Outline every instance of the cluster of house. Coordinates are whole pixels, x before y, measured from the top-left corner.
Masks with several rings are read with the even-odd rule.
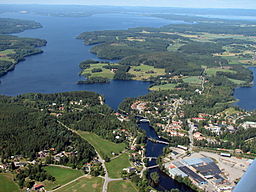
[[[207,138],[203,136],[202,133],[198,132],[195,132],[193,135],[193,137],[194,139],[199,141],[204,140]]]
[[[117,112],[118,113],[114,113],[114,114],[117,118],[118,120],[122,122],[125,121],[129,121],[129,117],[128,116]]]
[[[81,111],[83,109],[75,108],[74,108],[74,107],[79,106],[83,106],[83,100],[78,100],[80,101],[71,101],[69,102],[69,106],[65,106],[62,102],[62,104],[53,103],[49,105],[48,105],[47,109],[50,113],[50,115],[57,117],[59,117],[63,115],[63,113],[68,107],[73,106],[74,109],[73,110],[77,110]],[[43,110],[42,108],[41,110]]]
[[[213,159],[206,157],[202,157],[204,158],[190,158],[178,161],[175,161],[170,164],[168,168],[169,174],[173,177],[178,176],[185,177],[189,177],[194,184],[202,188],[205,188],[205,185],[210,185],[217,186],[223,184],[228,181],[222,176],[222,172],[218,166],[216,164]]]
[[[167,133],[170,136],[176,136],[183,137],[188,135],[183,131],[182,126],[183,128],[183,122],[179,120],[180,121],[171,121],[171,123],[167,125],[162,124],[158,123],[156,124],[157,126],[162,128],[163,132]]]
[[[244,129],[255,128],[256,128],[256,122],[252,122],[248,121],[246,122],[245,122],[240,126],[243,127]]]
[[[83,100],[78,100],[80,101],[70,101],[69,104],[72,105],[82,105],[83,104]]]
[[[46,191],[43,184],[35,184],[32,188],[32,190],[29,189],[29,188],[26,190],[27,192],[32,191],[42,192]]]
[[[69,152],[63,151],[62,151],[58,153],[55,149],[56,148],[51,148],[48,150],[44,150],[40,151],[37,153],[37,157],[40,159],[43,159],[51,155],[54,161],[59,162],[60,162],[61,158],[66,157],[68,157],[76,155],[79,152],[75,151],[71,151],[73,150],[73,147],[71,146],[69,146],[69,150],[70,150]]]
[[[125,138],[125,140],[130,141],[132,140],[132,136],[127,129],[114,129],[116,130],[112,130],[114,131],[112,132],[115,137],[115,139],[120,140],[118,139]]]
[[[246,116],[252,115],[248,112],[237,112],[236,114],[232,115],[218,114],[214,116],[207,114],[199,114],[198,117],[192,118],[188,121],[190,125],[188,126],[193,126],[194,133],[193,135],[194,139],[199,140],[203,140],[207,138],[201,133],[197,131],[198,127],[197,123],[201,122],[199,121],[204,121],[204,126],[202,127],[217,135],[220,135],[225,129],[225,131],[229,131],[231,133],[235,132],[239,127],[241,127],[245,129],[252,128],[256,128],[256,122],[248,122],[250,121],[245,122],[240,125],[236,124],[238,119],[242,119]]]
[[[142,158],[144,156],[145,150],[145,146],[143,145],[135,145],[137,144],[133,145],[130,148],[131,152],[132,151],[134,152],[130,153],[130,158],[133,163],[133,164],[135,167],[139,167],[143,165]]]
[[[141,101],[137,101],[135,102],[131,105],[131,109],[136,110],[140,111],[138,112],[141,113],[148,107],[146,107],[147,103],[148,102]]]
[[[123,171],[126,171],[128,173],[137,173],[137,172],[136,168],[132,167],[127,167],[129,168],[124,168]]]
[[[10,161],[5,163],[0,164],[0,169],[4,171],[8,171],[10,167],[14,166],[16,168],[20,168],[24,167],[29,164],[34,165],[36,164],[36,160],[30,161],[25,161],[23,156],[21,155],[15,155],[10,157]]]

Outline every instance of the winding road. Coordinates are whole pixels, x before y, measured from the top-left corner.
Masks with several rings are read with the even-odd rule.
[[[99,162],[102,164],[105,174],[105,176],[104,177],[100,177],[104,179],[104,183],[103,185],[102,192],[107,192],[108,187],[108,183],[112,181],[119,181],[124,179],[120,178],[115,178],[117,179],[110,178],[105,164],[105,161],[100,155],[94,147],[96,153],[98,157]],[[76,134],[80,136],[78,132],[77,131],[70,128],[58,120],[57,121],[58,123],[69,130]],[[66,184],[52,191],[56,191],[56,190],[68,185],[80,179],[81,178],[85,177],[88,175],[84,175],[80,177],[79,177],[74,180],[73,180]]]

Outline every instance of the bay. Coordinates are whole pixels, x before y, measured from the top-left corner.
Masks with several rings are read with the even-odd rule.
[[[79,34],[86,31],[105,30],[110,30],[126,29],[136,27],[158,27],[169,24],[176,23],[183,23],[180,21],[173,21],[157,18],[140,16],[133,14],[99,14],[86,17],[67,17],[47,16],[37,15],[32,13],[26,14],[14,13],[0,13],[0,17],[34,20],[42,24],[44,28],[28,30],[18,34],[13,34],[22,37],[31,37],[44,39],[48,42],[46,46],[42,48],[44,53],[28,57],[24,61],[17,64],[15,70],[0,78],[1,82],[0,89],[0,94],[10,95],[12,96],[32,92],[48,93],[83,90],[93,91],[104,95],[108,105],[115,109],[117,109],[119,103],[126,97],[136,97],[141,95],[145,95],[148,91],[149,82],[135,81],[112,81],[108,84],[77,85],[76,82],[84,78],[78,76],[80,71],[79,64],[82,61],[88,59],[95,59],[100,60],[96,56],[90,53],[91,46],[85,46],[81,40],[75,39]]]

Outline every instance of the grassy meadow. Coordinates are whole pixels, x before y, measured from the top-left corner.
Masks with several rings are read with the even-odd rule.
[[[125,154],[122,154],[118,157],[114,159],[109,162],[106,163],[106,165],[109,175],[109,177],[114,178],[119,178],[121,177],[121,173],[124,168],[127,168],[131,166],[130,162],[129,161],[129,157],[127,153],[123,153]]]
[[[113,157],[112,152],[116,153],[116,154],[121,152],[125,149],[126,145],[124,143],[118,144],[112,142],[104,139],[97,135],[93,133],[81,131],[77,131],[79,135],[90,143],[96,150],[101,156],[108,155],[106,156]]]
[[[13,175],[5,173],[1,173],[0,176],[0,192],[16,192],[20,191],[19,187],[13,180]]]
[[[56,167],[58,166],[48,166],[44,168],[49,174],[55,177],[56,181],[52,182],[51,181],[47,181],[44,183],[46,187],[47,190],[49,190],[53,189],[57,187],[65,184],[83,175],[82,171],[66,168]]]
[[[79,192],[101,192],[102,190],[103,182],[104,182],[102,178],[97,177],[85,176],[87,177],[83,177],[76,181],[66,186],[61,188],[58,190],[55,191],[58,192],[74,192],[72,191]]]

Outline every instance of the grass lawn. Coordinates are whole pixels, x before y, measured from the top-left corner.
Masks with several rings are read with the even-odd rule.
[[[167,47],[167,51],[177,51],[181,46],[186,45],[178,42],[175,42],[177,43],[172,44]]]
[[[87,176],[89,177],[84,177],[56,191],[59,192],[101,192],[102,190],[103,183],[103,179],[98,177],[93,177]]]
[[[106,165],[109,175],[109,177],[114,178],[119,178],[121,177],[121,173],[124,167],[125,168],[130,167],[131,165],[129,161],[129,157],[127,153],[123,153],[125,154],[120,155],[118,158],[114,159],[109,162],[106,163]]]
[[[15,61],[15,60],[9,57],[0,57],[0,60],[3,61],[8,61],[14,63]]]
[[[154,86],[149,89],[152,91],[156,91],[167,90],[171,90],[175,88],[176,85],[177,87],[177,84],[163,84],[165,85],[160,85]]]
[[[156,68],[152,66],[146,65],[141,65],[139,66],[131,66],[131,70],[130,68],[129,73],[134,75],[137,76],[132,79],[137,80],[146,80],[150,78],[152,76],[156,77],[157,76],[161,75],[165,75],[165,71],[164,69]],[[140,70],[141,71],[136,71],[136,70]]]
[[[235,109],[236,108],[231,107],[230,108],[226,108],[228,109],[224,110],[223,114],[224,113],[228,115],[232,115],[237,113],[240,112]]]
[[[116,154],[121,152],[125,149],[126,145],[124,143],[118,144],[112,142],[104,139],[97,135],[93,133],[81,131],[77,131],[79,135],[90,143],[97,151],[101,156],[106,155],[110,157],[113,157],[112,152],[116,153]]]
[[[5,49],[7,50],[0,51],[0,55],[6,55],[11,54],[15,54],[15,51],[12,49]]]
[[[215,76],[218,71],[222,72],[226,72],[237,73],[234,71],[229,69],[215,68],[207,68],[206,71],[207,75],[211,76]]]
[[[56,178],[56,181],[53,182],[47,181],[44,183],[46,187],[47,190],[53,189],[57,187],[67,183],[83,175],[83,173],[81,171],[72,169],[58,167],[52,166],[48,166],[44,168],[48,173]]]
[[[195,84],[201,84],[202,82],[201,78],[200,80],[198,76],[189,76],[191,77],[186,77],[182,80],[186,83]]]
[[[223,58],[229,61],[229,64],[247,64],[245,63],[241,63],[243,62],[243,58],[241,58],[238,56],[220,56]]]
[[[138,190],[134,184],[130,181],[112,181],[111,183],[110,181],[108,188],[108,192],[138,192]]]
[[[5,61],[9,61],[13,63],[16,61],[10,57],[6,56],[9,54],[15,54],[15,51],[12,49],[5,49],[7,50],[0,51],[0,60]]]
[[[238,85],[240,85],[246,83],[245,81],[232,79],[230,78],[228,78],[229,80]]]
[[[92,64],[91,63],[90,68],[85,69],[82,73],[82,75],[91,74],[90,78],[91,77],[102,77],[110,79],[114,79],[113,78],[115,74],[115,73],[110,70],[111,69],[106,69],[102,67],[105,66],[109,65],[107,64],[101,63],[99,64]],[[102,69],[102,72],[97,72],[93,73],[92,70],[94,69],[97,68]]]
[[[20,191],[19,188],[19,187],[13,180],[13,176],[10,174],[9,174],[4,173],[0,174],[0,192],[16,192]]]

